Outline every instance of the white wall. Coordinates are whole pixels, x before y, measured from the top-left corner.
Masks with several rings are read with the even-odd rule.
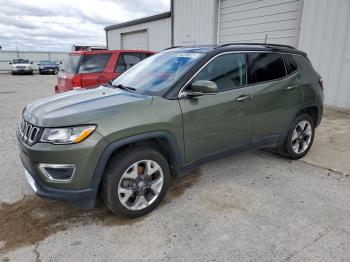
[[[217,11],[217,0],[174,0],[174,45],[177,46],[201,45],[210,44],[216,44]]]
[[[69,52],[51,52],[29,51],[10,51],[2,50],[4,51],[0,51],[0,72],[7,72],[11,69],[9,63],[14,59],[18,58],[29,59],[32,63],[33,61],[33,67],[36,71],[38,68],[37,64],[42,60],[49,60],[59,62],[63,61],[64,57]]]
[[[299,49],[306,51],[316,70],[320,73],[324,80],[325,92],[325,104],[340,107],[350,107],[350,0],[304,0],[303,12],[299,42]]]
[[[148,47],[149,45],[149,50],[158,51],[162,50],[171,46],[171,18],[165,18],[158,20],[144,23],[117,29],[107,30],[107,39],[108,49],[114,50],[117,49],[121,49],[121,43],[122,39],[121,34],[124,33],[128,33],[143,30],[147,30],[149,42]]]

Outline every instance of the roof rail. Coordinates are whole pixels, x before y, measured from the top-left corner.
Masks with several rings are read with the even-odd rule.
[[[216,47],[216,48],[227,47],[225,46],[240,45],[250,45],[254,46],[259,45],[267,47],[282,47],[292,49],[296,49],[293,46],[280,44],[261,43],[226,43],[228,44],[223,44]]]

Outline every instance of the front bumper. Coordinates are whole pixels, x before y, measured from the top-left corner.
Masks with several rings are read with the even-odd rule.
[[[25,74],[26,73],[32,73],[33,71],[33,69],[12,69],[11,72],[14,73],[20,74],[21,73]]]
[[[26,177],[32,188],[38,196],[49,199],[67,202],[75,206],[85,208],[90,208],[94,207],[98,190],[98,185],[93,185],[92,180],[95,169],[99,160],[100,155],[106,146],[105,140],[95,131],[87,140],[75,145],[55,145],[44,143],[38,143],[30,146],[25,143],[18,137],[20,157],[25,170]],[[40,163],[51,164],[74,164],[77,170],[71,180],[63,182],[50,181],[40,168]]]
[[[46,68],[44,69],[39,69],[39,72],[44,73],[55,73],[57,69],[55,68]]]
[[[60,201],[67,202],[77,207],[84,208],[91,208],[95,206],[96,197],[97,191],[91,188],[87,189],[79,190],[73,190],[55,189],[44,185],[36,175],[35,173],[30,174],[28,170],[24,169],[25,175],[28,182],[32,188],[35,193],[39,196],[43,198]],[[22,162],[23,164],[23,159]]]

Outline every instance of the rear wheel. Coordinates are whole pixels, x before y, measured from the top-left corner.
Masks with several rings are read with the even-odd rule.
[[[297,159],[301,158],[307,154],[311,147],[313,143],[315,131],[314,121],[308,114],[303,114],[296,117],[292,124],[290,129],[286,140],[284,144],[280,149],[280,153],[285,156],[291,159]]]
[[[141,147],[134,147],[125,150],[112,158],[108,166],[102,183],[103,197],[105,204],[111,211],[117,215],[127,217],[139,217],[155,209],[164,197],[169,183],[170,175],[170,170],[167,162],[163,155],[153,149]]]

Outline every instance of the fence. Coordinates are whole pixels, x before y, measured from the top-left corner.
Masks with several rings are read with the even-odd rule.
[[[32,65],[34,70],[38,70],[38,65],[37,65],[40,61],[47,60],[59,62],[63,61],[64,56],[69,53],[67,52],[53,52],[31,51],[1,51],[0,49],[0,73],[10,72],[10,65],[9,63],[14,59],[20,58],[25,59],[29,59],[32,63],[33,61],[33,65]]]

